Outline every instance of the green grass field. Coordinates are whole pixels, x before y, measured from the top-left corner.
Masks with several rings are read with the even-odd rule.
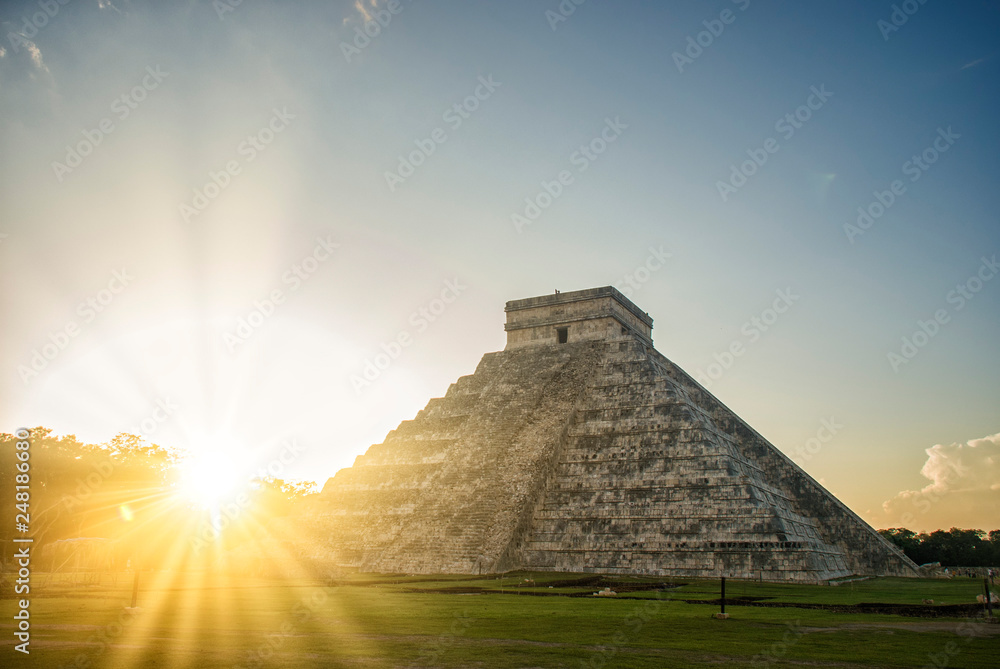
[[[933,616],[935,607],[974,603],[982,582],[966,579],[942,580],[874,579],[832,587],[727,581],[727,597],[752,605],[728,605],[729,621],[712,618],[718,598],[718,581],[611,578],[597,583],[592,575],[510,574],[503,578],[355,575],[331,585],[301,580],[221,579],[203,573],[144,574],[137,616],[124,613],[130,597],[130,578],[88,586],[37,577],[31,599],[31,656],[22,656],[6,643],[2,666],[89,667],[620,667],[756,666],[789,667],[1000,667],[1000,626],[957,615]],[[870,611],[864,604],[902,605],[908,616]],[[592,597],[599,584],[622,590],[617,597]],[[1,625],[12,640],[13,627],[7,614]],[[534,578],[534,586],[516,587],[526,577]],[[921,606],[921,599],[935,599],[934,607]]]

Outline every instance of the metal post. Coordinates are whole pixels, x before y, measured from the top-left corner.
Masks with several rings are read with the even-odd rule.
[[[988,579],[984,578],[984,591],[987,609],[989,618],[993,618],[991,595],[988,583]]]
[[[137,604],[137,598],[139,585],[140,573],[137,567],[134,571],[134,575],[132,593],[131,604],[131,608],[136,608]]]
[[[725,614],[726,597],[725,592],[725,587],[726,579],[723,575],[721,578],[721,613]]]

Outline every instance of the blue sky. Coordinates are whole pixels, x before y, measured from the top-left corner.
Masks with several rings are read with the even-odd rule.
[[[0,416],[6,429],[40,424],[96,442],[146,422],[150,440],[195,449],[224,440],[241,461],[264,467],[289,439],[303,450],[282,475],[323,481],[495,350],[503,348],[503,302],[560,290],[640,282],[631,297],[653,317],[656,348],[693,374],[704,372],[736,342],[745,350],[711,384],[711,391],[878,527],[902,523],[907,504],[934,499],[910,512],[909,526],[986,525],[1000,508],[1000,348],[1000,280],[984,279],[999,248],[996,123],[1000,2],[924,3],[891,32],[892,2],[585,2],[556,24],[559,2],[427,2],[375,3],[243,2],[230,11],[210,2],[79,1],[62,6],[35,33],[24,23],[43,9],[36,3],[3,3],[0,67],[0,253],[3,374],[0,378]],[[411,337],[389,366],[359,391],[352,378],[400,334]],[[530,225],[512,223],[562,172],[572,179]],[[861,235],[844,229],[898,180],[899,195]],[[903,363],[889,358],[942,310],[944,323]],[[719,186],[753,154],[766,160],[724,199]],[[767,316],[779,290],[798,296],[765,331],[743,325]],[[57,353],[31,368],[32,356],[73,322],[79,328]],[[434,148],[401,183],[386,180],[420,144]],[[423,316],[448,283],[462,286],[442,313]],[[801,451],[832,417],[840,427],[812,453]],[[579,158],[610,123],[617,129],[598,156]],[[906,163],[927,150],[937,159],[915,180]],[[949,294],[978,275],[979,290],[961,306]],[[70,150],[90,140],[102,140],[70,170]],[[651,249],[670,257],[647,273]],[[794,134],[775,123],[799,112]],[[376,36],[346,48],[366,26]],[[104,296],[100,312],[79,305]],[[131,279],[108,286],[123,268]],[[208,204],[192,214],[198,191]]]

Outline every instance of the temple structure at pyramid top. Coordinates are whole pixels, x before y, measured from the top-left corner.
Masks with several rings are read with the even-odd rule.
[[[407,420],[326,483],[317,503],[316,524],[329,541],[322,554],[338,564],[367,571],[418,573],[492,573],[518,569],[689,577],[725,576],[780,581],[818,582],[855,574],[913,576],[917,567],[895,547],[651,344],[652,319],[613,287],[604,287],[507,302],[506,349],[485,354],[473,374],[458,379],[443,397],[433,399],[411,420]]]
[[[652,318],[612,286],[561,293],[507,302],[505,309],[507,316],[505,327],[507,334],[506,351],[528,345],[539,345],[609,339],[630,335],[652,346]]]

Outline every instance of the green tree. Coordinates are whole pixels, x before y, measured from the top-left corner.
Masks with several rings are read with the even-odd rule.
[[[988,533],[978,529],[964,529],[954,527],[950,529],[918,534],[906,528],[894,528],[879,530],[880,534],[902,549],[906,555],[918,564],[933,562],[939,562],[943,565],[957,567],[987,567],[1000,565],[1000,530],[993,530]]]

